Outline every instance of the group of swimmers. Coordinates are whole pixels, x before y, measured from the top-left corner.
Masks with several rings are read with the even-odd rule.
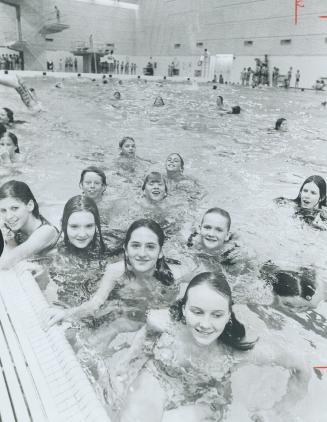
[[[10,180],[0,186],[1,231],[5,248],[0,258],[0,270],[32,271],[50,305],[44,322],[46,330],[63,321],[70,322],[69,336],[78,354],[82,350],[96,350],[108,370],[103,381],[98,368],[94,371],[91,352],[86,360],[96,380],[104,385],[105,399],[113,412],[113,420],[123,422],[171,422],[184,419],[195,422],[228,420],[228,409],[232,399],[230,390],[231,371],[239,366],[254,363],[280,366],[291,371],[285,395],[269,411],[257,404],[257,410],[243,409],[254,420],[293,421],[290,409],[305,395],[310,372],[303,355],[306,349],[290,351],[284,337],[275,332],[263,333],[260,323],[246,305],[251,301],[251,285],[245,286],[240,275],[249,274],[255,278],[257,267],[254,259],[247,256],[231,229],[231,217],[227,211],[218,207],[208,209],[195,229],[184,239],[180,234],[181,224],[170,226],[172,219],[167,218],[167,208],[172,208],[175,222],[178,218],[179,203],[184,208],[196,209],[205,195],[198,181],[184,174],[184,161],[180,153],[171,153],[166,160],[166,173],[148,172],[141,184],[141,195],[125,216],[128,226],[113,230],[111,224],[112,217],[127,208],[120,201],[110,204],[105,195],[107,184],[105,172],[95,166],[85,167],[80,176],[81,192],[68,200],[64,206],[60,231],[40,213],[38,203],[28,185],[22,181]],[[314,269],[303,268],[296,272],[285,271],[268,261],[260,270],[260,279],[255,288],[263,293],[255,298],[256,305],[266,304],[267,296],[274,307],[273,295],[278,298],[278,306],[313,308],[325,297],[325,292],[316,279]],[[304,181],[295,199],[276,198],[277,205],[294,207],[294,215],[314,229],[327,230],[326,182],[321,176],[313,175]],[[120,153],[116,163],[119,174],[133,184],[137,168],[148,169],[152,161],[137,157],[135,139],[125,136],[119,143]],[[0,113],[0,156],[9,162],[19,151],[17,139],[10,130],[14,115],[4,108]],[[33,95],[18,78],[14,87],[27,105],[37,109]],[[163,245],[172,235],[175,250],[165,256]],[[286,119],[276,121],[275,130],[286,130]],[[219,97],[218,108],[223,109],[223,98]],[[121,373],[114,365],[118,362]]]

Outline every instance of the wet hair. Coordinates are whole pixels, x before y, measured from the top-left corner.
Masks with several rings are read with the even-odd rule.
[[[201,226],[203,223],[204,219],[207,214],[213,214],[215,213],[220,215],[226,219],[227,221],[227,227],[229,232],[231,225],[231,218],[229,213],[223,209],[222,208],[214,207],[215,208],[211,208],[205,212],[203,216],[201,222]],[[193,238],[198,235],[198,232],[196,230],[192,232],[187,241],[187,245],[188,247],[192,247],[194,245]]]
[[[11,140],[15,146],[16,147],[14,152],[16,153],[20,153],[19,147],[18,144],[18,139],[16,135],[11,132],[8,132],[8,136]]]
[[[8,108],[4,107],[3,110],[5,110],[6,113],[9,120],[9,123],[14,123],[14,114],[12,110]]]
[[[26,183],[19,181],[12,180],[7,182],[0,187],[0,199],[10,198],[14,198],[19,200],[26,205],[31,201],[34,203],[34,207],[32,213],[35,218],[40,219],[41,217],[38,204],[34,196],[29,187]]]
[[[0,123],[0,138],[5,134],[7,130],[4,124]]]
[[[282,270],[270,261],[266,262],[260,270],[261,275],[267,284],[271,285],[274,293],[278,296],[285,297],[294,297],[298,296],[307,300],[310,301],[316,292],[316,274],[314,268],[301,267],[299,271]]]
[[[229,308],[231,314],[230,318],[218,340],[231,347],[240,350],[248,350],[254,347],[254,343],[243,342],[246,333],[244,325],[237,320],[232,308],[233,303],[231,290],[225,276],[222,272],[204,272],[195,276],[190,282],[182,299],[176,301],[170,308],[170,314],[172,318],[185,324],[185,319],[183,315],[183,309],[187,303],[189,290],[200,285],[207,285],[219,294],[223,296],[228,300]]]
[[[118,96],[120,100],[121,96],[121,93],[119,91],[115,91],[117,92],[114,92],[113,96],[114,94],[114,97]]]
[[[275,130],[280,130],[280,128],[283,122],[287,120],[284,118],[280,118],[276,120],[275,126]]]
[[[217,98],[218,100],[218,97],[221,101],[221,104],[223,104],[224,100],[222,96],[219,95]]]
[[[149,219],[139,219],[131,224],[131,225],[127,231],[124,242],[124,254],[125,268],[128,273],[128,258],[126,254],[127,247],[133,233],[136,229],[141,228],[147,228],[157,235],[159,247],[162,248],[164,243],[165,237],[164,233],[160,225],[153,220]],[[174,277],[164,257],[162,257],[157,259],[156,268],[154,273],[154,277],[164,285],[172,285],[174,282]]]
[[[133,141],[135,145],[135,141],[134,138],[129,136],[126,136],[122,138],[119,142],[119,147],[122,148],[126,141],[129,140]]]
[[[307,178],[303,183],[299,191],[298,195],[293,201],[299,206],[301,206],[301,193],[305,185],[312,182],[318,187],[320,196],[319,203],[319,209],[323,206],[327,206],[326,199],[326,182],[323,177],[322,177],[318,175],[312,175]]]
[[[165,191],[167,195],[168,191],[168,188],[167,183],[165,178],[161,173],[157,172],[150,172],[145,178],[142,186],[142,190],[144,191],[147,183],[148,183],[150,179],[154,179],[159,180],[163,182],[165,186]]]
[[[104,253],[105,247],[104,242],[102,236],[99,212],[96,204],[94,200],[88,197],[79,195],[73,197],[68,200],[64,207],[62,219],[62,232],[64,236],[64,242],[65,246],[69,249],[73,249],[68,237],[67,231],[68,221],[70,217],[73,213],[83,211],[92,213],[95,221],[96,229],[93,239],[90,244],[87,248],[94,249],[96,245],[97,241],[97,237],[99,237],[100,251]]]
[[[241,107],[239,106],[233,106],[231,109],[231,114],[240,114],[241,110]]]
[[[228,230],[229,232],[231,225],[231,218],[229,213],[223,209],[221,208],[216,207],[208,209],[203,216],[201,223],[202,226],[204,218],[207,214],[214,214],[212,213],[218,214],[225,218],[227,220],[227,224]]]
[[[101,177],[102,183],[103,186],[107,186],[106,176],[104,172],[99,168],[95,166],[90,166],[82,170],[79,183],[80,185],[83,183],[84,177],[86,173],[91,172],[95,173]]]
[[[184,168],[184,161],[182,157],[179,153],[172,153],[168,155],[167,160],[170,156],[175,155],[177,155],[179,158],[181,162],[181,169],[183,172]]]

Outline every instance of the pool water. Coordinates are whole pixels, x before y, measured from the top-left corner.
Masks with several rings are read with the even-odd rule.
[[[150,169],[164,172],[165,158],[172,152],[179,152],[185,160],[185,173],[198,179],[206,194],[195,212],[191,212],[185,217],[190,226],[198,224],[204,211],[216,205],[229,211],[232,219],[232,231],[236,232],[248,249],[255,254],[259,265],[270,259],[285,269],[314,264],[319,270],[319,275],[324,280],[327,267],[327,232],[315,230],[292,218],[292,210],[275,206],[272,199],[279,196],[295,198],[304,179],[313,174],[319,174],[327,179],[327,109],[320,105],[327,98],[324,92],[248,88],[223,84],[216,92],[210,84],[164,83],[125,81],[119,86],[115,80],[105,85],[87,80],[65,80],[61,89],[55,88],[55,78],[41,79],[27,79],[27,85],[34,88],[46,111],[33,117],[25,110],[16,93],[0,86],[1,105],[14,109],[17,118],[29,122],[14,128],[24,161],[10,173],[1,174],[1,183],[13,178],[27,182],[41,205],[41,213],[59,225],[63,205],[70,197],[79,193],[79,176],[82,169],[90,165],[96,165],[104,169],[108,178],[107,200],[111,202],[122,197],[133,197],[130,193],[139,195],[141,174],[137,183],[129,183],[117,174],[115,161],[119,153],[118,142],[124,136],[131,136],[136,140],[137,155],[152,161]],[[314,379],[310,407],[314,416],[304,413],[303,420],[307,422],[322,422],[327,410],[322,398],[327,389],[325,374],[320,382]],[[225,106],[241,105],[241,115],[218,115],[215,102],[217,95],[223,95]],[[281,116],[288,120],[289,131],[285,133],[272,133],[268,131]],[[151,105],[158,94],[163,97],[166,106],[156,108]],[[310,341],[314,342],[318,335],[305,330],[303,320],[300,325]],[[122,93],[122,101],[111,100],[116,89]],[[316,312],[327,316],[326,306],[322,303]],[[113,228],[119,228],[122,222],[118,220],[111,222]],[[292,330],[293,319],[289,318],[288,324]],[[133,208],[133,198],[129,206]],[[325,340],[319,335],[320,342]]]

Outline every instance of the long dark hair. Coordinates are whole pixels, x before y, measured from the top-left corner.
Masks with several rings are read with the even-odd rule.
[[[9,133],[7,134],[9,138],[10,138],[14,145],[16,147],[14,152],[16,153],[20,153],[19,147],[18,144],[18,139],[16,135],[11,132],[7,132]]]
[[[284,118],[279,118],[275,123],[275,130],[280,130],[280,128],[283,122],[287,120]]]
[[[144,227],[147,228],[157,235],[159,247],[162,248],[164,243],[165,237],[164,233],[159,224],[153,220],[149,219],[139,219],[131,224],[131,225],[127,231],[124,242],[124,254],[125,268],[127,273],[128,258],[126,254],[126,250],[132,234],[136,229]],[[174,283],[174,277],[164,257],[162,257],[157,259],[156,268],[154,273],[154,277],[164,285],[170,285]]]
[[[318,187],[320,196],[319,202],[319,206],[317,207],[321,208],[322,206],[326,206],[326,182],[323,177],[322,177],[318,175],[312,175],[307,178],[303,183],[299,191],[298,196],[294,199],[292,200],[299,206],[301,206],[301,194],[303,189],[306,184],[313,182]]]
[[[14,123],[14,114],[12,110],[6,107],[4,107],[3,110],[5,110],[6,113],[9,121],[9,123]]]
[[[97,206],[93,199],[81,195],[77,195],[69,199],[65,205],[62,218],[62,232],[64,236],[64,244],[68,249],[73,250],[73,249],[68,237],[67,230],[68,221],[71,215],[75,212],[85,211],[93,214],[96,226],[96,230],[92,241],[89,246],[90,249],[95,249],[97,241],[97,236],[99,236],[100,253],[105,251],[105,247],[101,231],[100,218]]]
[[[213,290],[227,298],[229,305],[229,309],[231,313],[230,319],[226,325],[222,333],[219,338],[219,341],[221,341],[225,344],[239,350],[248,350],[254,347],[255,342],[252,343],[244,342],[245,332],[245,326],[237,320],[232,309],[232,295],[231,290],[226,278],[222,272],[204,272],[195,276],[190,282],[182,299],[175,302],[170,308],[171,317],[175,320],[185,323],[183,315],[183,309],[187,302],[188,298],[188,293],[190,289],[199,285],[205,284],[211,287]]]
[[[32,212],[33,216],[38,219],[42,218],[39,212],[39,207],[37,202],[34,196],[29,187],[26,183],[19,181],[12,180],[7,182],[0,187],[0,199],[11,198],[15,198],[27,205],[29,201],[33,201],[34,205]]]

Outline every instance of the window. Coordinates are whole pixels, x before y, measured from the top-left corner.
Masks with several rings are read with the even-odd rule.
[[[180,43],[176,43],[175,45],[174,43],[174,48],[176,49],[181,47],[181,44]]]
[[[292,41],[291,39],[284,39],[280,41],[280,44],[283,45],[290,45]]]
[[[244,46],[252,46],[253,45],[253,41],[249,40],[245,41],[244,42]]]
[[[197,42],[196,45],[196,47],[203,47],[203,42]]]

